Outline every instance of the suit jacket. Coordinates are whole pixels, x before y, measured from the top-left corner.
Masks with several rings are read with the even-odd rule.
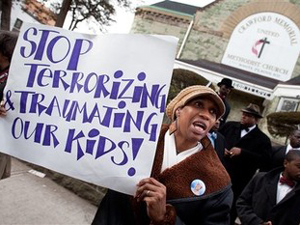
[[[272,168],[281,167],[283,166],[284,158],[285,158],[287,146],[281,146],[279,147],[273,148],[272,153]]]
[[[224,160],[225,146],[225,140],[224,136],[220,133],[221,132],[215,131],[216,135],[217,135],[215,140],[214,141],[214,148],[221,162],[224,164]]]
[[[246,187],[242,193],[237,201],[236,207],[237,209],[238,215],[243,225],[256,225],[260,224],[264,221],[272,221],[272,225],[299,225],[300,221],[300,182],[276,205],[277,186],[280,174],[283,170],[283,167],[272,170],[267,173],[258,173],[250,182]]]
[[[225,112],[223,116],[222,116],[220,120],[220,124],[219,126],[221,127],[225,124],[229,114],[231,110],[231,108],[229,104],[225,98],[222,98],[223,102],[225,106]]]
[[[219,132],[224,135],[226,142],[226,147],[229,151],[233,147],[237,147],[241,148],[241,154],[232,158],[226,157],[224,159],[225,166],[229,173],[231,177],[233,185],[233,189],[235,193],[239,194],[247,184],[259,168],[261,172],[262,171],[268,171],[271,166],[271,156],[272,148],[270,140],[257,126],[247,134],[241,138],[240,136],[241,128],[241,124],[238,122],[227,122],[224,126],[220,128]]]

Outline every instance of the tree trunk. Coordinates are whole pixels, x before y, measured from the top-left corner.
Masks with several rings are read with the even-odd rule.
[[[63,0],[62,6],[58,15],[57,18],[55,26],[59,27],[63,27],[64,22],[67,14],[70,8],[72,0]]]
[[[12,0],[2,0],[2,5],[1,22],[1,30],[10,30],[10,22],[11,12],[12,4]]]

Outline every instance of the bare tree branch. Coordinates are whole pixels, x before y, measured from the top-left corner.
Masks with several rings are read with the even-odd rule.
[[[11,14],[12,0],[0,0],[2,1],[1,10],[2,8],[1,19],[1,29],[4,30],[10,30],[10,20]]]
[[[114,5],[111,1],[105,0],[63,0],[60,10],[58,5],[53,4],[52,7],[55,7],[54,11],[59,11],[57,18],[56,26],[62,27],[69,10],[71,12],[72,18],[71,22],[69,26],[69,30],[73,30],[77,28],[77,25],[81,22],[85,20],[92,19],[97,22],[100,30],[104,29],[104,26],[108,25],[114,21],[113,17],[115,10],[116,5],[127,8],[130,8],[131,4],[131,0],[114,0]]]

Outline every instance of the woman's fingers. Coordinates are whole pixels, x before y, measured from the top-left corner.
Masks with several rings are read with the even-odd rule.
[[[0,108],[0,116],[5,116],[6,114],[6,109],[5,108],[1,103]]]
[[[155,221],[161,221],[164,217],[166,210],[166,187],[161,183],[155,179],[153,178],[146,178],[142,180],[138,183],[137,188],[136,195],[137,201],[145,201],[147,206],[147,213],[150,218]]]
[[[165,186],[153,178],[144,178],[146,179],[142,179],[137,185],[137,188],[135,196],[136,198],[137,196],[138,200],[144,200],[145,197],[154,197],[158,195],[165,195],[166,192],[165,187]]]

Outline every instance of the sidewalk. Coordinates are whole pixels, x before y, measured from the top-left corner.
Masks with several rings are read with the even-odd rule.
[[[88,202],[46,177],[42,178],[27,172],[32,169],[17,159],[12,159],[12,172],[11,177],[0,181],[0,225],[16,225],[20,224],[33,225],[31,224],[40,225],[52,224],[59,225],[66,225],[71,224],[86,225],[91,223],[96,212],[97,208]]]

